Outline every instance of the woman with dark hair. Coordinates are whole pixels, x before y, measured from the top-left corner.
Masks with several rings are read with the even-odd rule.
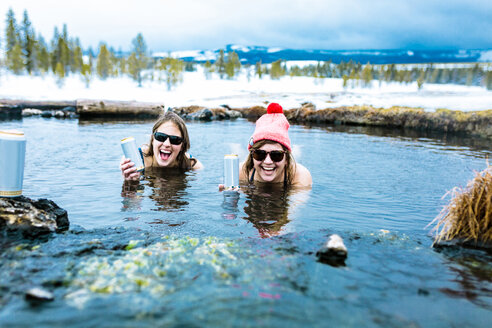
[[[282,184],[285,186],[308,187],[312,186],[312,178],[308,169],[300,164],[296,163],[291,153],[291,144],[288,134],[289,124],[280,105],[276,103],[271,103],[267,109],[267,113],[259,118],[256,123],[256,127],[248,145],[249,155],[240,170],[240,182],[248,184],[260,183],[275,184]]]
[[[192,158],[187,152],[190,147],[190,142],[188,132],[185,123],[182,118],[173,112],[168,111],[161,116],[156,122],[153,127],[149,145],[142,145],[141,152],[145,168],[175,168],[184,170],[199,169],[203,167],[201,163],[196,158]],[[125,180],[139,180],[140,174],[131,160],[127,158],[123,158],[120,163],[120,169]]]

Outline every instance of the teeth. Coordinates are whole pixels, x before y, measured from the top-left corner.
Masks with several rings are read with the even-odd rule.
[[[161,153],[165,154],[169,154],[172,152],[168,151],[161,151]]]
[[[268,171],[272,171],[275,169],[273,168],[267,168],[263,167],[264,170]]]

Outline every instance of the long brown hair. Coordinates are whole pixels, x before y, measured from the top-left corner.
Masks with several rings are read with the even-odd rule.
[[[186,154],[190,147],[190,142],[188,133],[185,122],[180,116],[173,112],[168,111],[161,115],[155,123],[152,130],[152,134],[150,138],[149,146],[148,151],[143,155],[147,157],[151,156],[153,158],[154,154],[153,147],[154,137],[153,135],[161,125],[167,122],[171,122],[180,130],[183,140],[181,149],[176,159],[178,164],[178,168],[183,169],[191,169],[197,160],[188,158]]]
[[[254,163],[252,155],[253,151],[260,148],[266,144],[277,144],[281,145],[286,155],[286,164],[284,170],[284,185],[291,185],[293,181],[295,174],[296,167],[294,158],[291,153],[286,147],[279,143],[271,140],[261,140],[252,145],[249,153],[244,165],[243,166],[245,175],[247,176],[249,181],[249,175],[251,171],[254,167]]]

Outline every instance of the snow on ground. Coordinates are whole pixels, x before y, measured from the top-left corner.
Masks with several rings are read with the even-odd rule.
[[[249,76],[244,72],[235,80],[220,79],[216,74],[207,80],[200,66],[196,72],[185,72],[181,83],[168,92],[165,82],[148,81],[141,87],[127,77],[102,81],[95,77],[87,89],[79,76],[67,77],[62,87],[57,86],[55,79],[51,75],[43,77],[15,76],[4,72],[0,73],[0,99],[51,100],[97,99],[114,100],[130,100],[150,102],[161,102],[170,107],[193,105],[214,107],[226,104],[232,107],[243,107],[266,104],[270,102],[279,102],[285,109],[298,107],[305,102],[312,102],[319,109],[330,107],[357,105],[371,105],[375,107],[407,106],[412,107],[421,107],[430,111],[440,108],[468,111],[492,109],[492,91],[488,91],[483,87],[474,87],[454,85],[424,84],[422,89],[418,90],[416,83],[407,84],[389,83],[373,81],[371,88],[353,86],[350,80],[348,87],[344,89],[342,79],[319,79],[307,77],[284,77],[278,80],[271,80],[269,76],[265,76],[261,79],[257,78],[251,69]]]

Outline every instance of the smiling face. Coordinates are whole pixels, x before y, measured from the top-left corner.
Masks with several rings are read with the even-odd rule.
[[[158,141],[154,138],[152,142],[153,154],[153,161],[155,166],[162,167],[174,167],[178,166],[177,158],[184,144],[174,145],[170,143],[170,139],[168,138],[163,142]],[[158,127],[154,132],[160,132],[172,136],[176,136],[183,137],[181,133],[179,128],[171,121],[167,121]]]
[[[256,170],[256,179],[261,182],[265,182],[274,183],[283,182],[284,178],[284,172],[286,168],[287,160],[287,155],[284,155],[283,159],[279,162],[274,162],[268,154],[265,159],[261,161],[259,161],[253,158],[253,165]],[[277,143],[267,143],[262,146],[258,149],[268,152],[275,151],[284,151],[283,147]]]

